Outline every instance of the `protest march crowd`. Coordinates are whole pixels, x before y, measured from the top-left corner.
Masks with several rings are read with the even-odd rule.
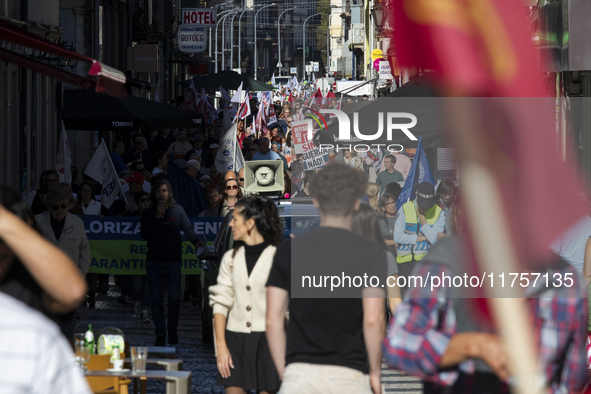
[[[30,330],[40,358],[53,342],[61,349],[49,359],[35,361],[51,366],[35,384],[46,381],[49,392],[89,392],[84,382],[69,362],[66,340],[72,339],[78,305],[95,306],[95,294],[109,290],[109,275],[89,273],[91,250],[80,215],[141,217],[141,237],[147,241],[146,275],[123,275],[117,278],[123,293],[116,301],[129,304],[131,317],[155,326],[155,346],[174,345],[182,341],[177,332],[181,299],[181,229],[192,244],[202,244],[187,217],[225,217],[230,214],[235,246],[222,257],[216,284],[209,289],[218,371],[217,382],[231,394],[255,390],[262,393],[379,393],[382,358],[391,367],[424,380],[424,393],[507,393],[514,384],[511,365],[503,344],[503,337],[482,307],[480,293],[471,287],[437,286],[413,286],[399,278],[460,275],[471,270],[467,249],[465,215],[456,179],[446,178],[437,183],[430,174],[417,183],[418,162],[427,161],[421,147],[408,152],[334,150],[320,151],[321,165],[310,165],[296,145],[307,142],[305,135],[295,135],[293,125],[313,116],[316,108],[342,109],[343,97],[337,99],[331,91],[324,95],[296,82],[256,96],[240,90],[231,99],[222,88],[219,109],[214,108],[204,91],[197,102],[195,90],[175,104],[203,115],[203,123],[192,129],[167,129],[133,133],[113,142],[109,156],[122,188],[119,196],[109,208],[96,199],[104,190],[92,177],[63,184],[55,170],[44,171],[38,189],[24,200],[7,188],[0,189],[0,314],[13,331],[27,322],[42,329]],[[551,246],[556,256],[540,265],[539,273],[573,278],[572,285],[530,286],[523,302],[530,313],[532,334],[538,354],[539,385],[554,393],[581,392],[587,381],[587,281],[591,276],[591,218],[587,216]],[[244,161],[281,160],[284,180],[283,199],[312,197],[320,217],[320,227],[294,237],[284,238],[275,199],[246,193]],[[338,262],[338,274],[369,274],[384,283],[392,276],[398,286],[365,286],[338,298],[323,295],[303,298],[293,268],[311,275],[328,261]],[[170,172],[198,189],[206,203],[196,211],[178,203]],[[199,304],[199,278],[186,276],[190,303]],[[0,335],[0,365],[7,366],[12,344]],[[0,380],[16,385],[21,377],[1,372]]]

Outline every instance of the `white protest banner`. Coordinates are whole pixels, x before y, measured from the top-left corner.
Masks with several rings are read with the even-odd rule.
[[[308,128],[312,128],[312,121],[310,120],[302,121],[292,122],[292,127],[293,139],[295,147],[295,153],[303,155],[304,170],[318,169],[326,165],[329,161],[328,150],[320,149],[314,145],[313,141],[308,140]]]
[[[69,184],[71,183],[71,162],[72,164],[71,152],[68,141],[67,135],[63,121],[62,122],[62,131],[59,142],[58,148],[58,152],[56,160],[56,170],[59,175],[59,181]]]
[[[104,140],[103,140],[94,154],[84,173],[96,181],[101,184],[101,202],[105,207],[110,208],[113,203],[117,198],[121,191],[121,186],[116,172]],[[126,204],[127,200],[123,194]]]

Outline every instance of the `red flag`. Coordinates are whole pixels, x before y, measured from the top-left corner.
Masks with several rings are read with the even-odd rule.
[[[416,66],[437,70],[436,77],[446,92],[459,96],[517,97],[544,97],[545,91],[539,61],[532,45],[524,7],[521,2],[510,0],[448,0],[442,8],[439,2],[416,0],[394,0],[392,10],[396,22],[395,39],[399,65]],[[472,110],[477,110],[478,128],[465,135],[453,128],[452,136],[457,140],[461,160],[473,160],[484,165],[494,176],[502,196],[504,213],[511,229],[511,238],[514,242],[521,261],[538,261],[548,255],[548,244],[589,209],[579,197],[580,189],[574,168],[561,160],[556,148],[553,100],[541,104],[539,99],[518,99],[473,99],[469,101]],[[563,204],[566,197],[570,199],[568,204]],[[552,188],[547,186],[552,179]]]
[[[277,121],[277,117],[275,112],[274,105],[270,102],[269,101],[267,105],[267,109],[268,119],[269,123],[276,123]]]
[[[211,103],[209,101],[204,89],[202,87],[201,92],[201,97],[199,102],[197,106],[196,112],[204,116],[205,119],[209,119],[213,118],[212,113],[215,109]]]
[[[290,89],[290,94],[288,100],[290,103],[291,104],[293,105],[295,102],[295,98],[293,97],[293,93]]]
[[[195,105],[196,101],[196,92],[195,88],[194,83],[192,80],[190,85],[187,89],[185,93],[185,99],[182,104],[182,108],[186,110],[193,110],[193,106]]]
[[[267,118],[265,113],[265,109],[263,105],[260,105],[258,111],[255,121],[255,128],[257,137],[259,137],[266,136],[267,132]]]
[[[545,96],[545,91],[539,74],[540,70],[531,42],[531,34],[527,29],[526,9],[522,2],[507,0],[496,1],[460,0],[447,0],[443,2],[420,0],[392,0],[389,12],[393,12],[396,26],[394,33],[398,66],[409,67],[416,66],[438,71],[438,77],[445,85],[461,92],[471,92],[470,96],[535,97]]]
[[[394,34],[398,65],[405,67],[415,66],[436,71],[434,78],[441,84],[443,94],[461,98],[444,100],[448,129],[457,149],[467,212],[470,242],[466,250],[471,262],[477,261],[481,272],[497,269],[495,263],[514,272],[526,272],[534,265],[550,261],[549,244],[580,217],[588,212],[588,208],[581,198],[576,169],[562,161],[557,151],[555,132],[555,98],[542,103],[545,92],[539,60],[533,48],[524,6],[520,0],[391,0],[389,10],[394,16],[396,28]],[[532,332],[522,319],[524,310],[518,302],[511,303],[515,313],[508,318],[500,308],[498,299],[472,300],[473,311],[482,311],[482,317],[491,317],[491,311],[510,344]],[[523,343],[522,348],[508,348],[509,357],[518,367],[514,379],[522,385],[534,386],[530,378],[535,375],[535,366],[528,362],[535,357],[531,344]],[[488,294],[499,294],[502,290],[497,287],[487,289]],[[514,298],[518,290],[505,290]],[[500,262],[493,262],[500,255],[507,258]],[[487,99],[478,99],[474,97],[492,97]],[[497,308],[489,309],[495,303]]]
[[[320,108],[323,102],[323,97],[321,92],[319,88],[318,88],[314,95],[312,97],[312,103],[311,107],[314,108]]]
[[[247,92],[244,100],[241,104],[234,120],[235,123],[238,118],[243,119],[250,115],[251,115],[250,100],[250,94],[251,93]]]

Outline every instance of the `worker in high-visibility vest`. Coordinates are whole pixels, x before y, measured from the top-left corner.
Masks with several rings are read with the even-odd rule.
[[[408,277],[414,268],[415,263],[423,259],[427,253],[430,247],[436,243],[438,239],[438,234],[443,234],[445,229],[446,219],[445,213],[442,210],[436,203],[435,189],[433,184],[427,182],[423,182],[418,185],[415,200],[404,203],[399,211],[399,215],[395,223],[394,234],[394,242],[398,244],[397,255],[397,261],[400,276]]]

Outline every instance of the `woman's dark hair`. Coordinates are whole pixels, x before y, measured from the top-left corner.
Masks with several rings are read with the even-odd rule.
[[[389,193],[394,196],[395,199],[397,200],[402,191],[402,186],[397,182],[391,182],[386,186],[385,191],[385,192]]]
[[[367,204],[361,204],[359,210],[355,211],[352,216],[351,227],[352,232],[358,235],[376,242],[386,250],[389,250],[385,242],[379,225],[378,218],[374,213],[372,208]]]
[[[85,180],[80,184],[76,200],[80,205],[81,203],[81,191],[82,187],[87,186],[89,186],[91,189],[91,200],[95,200],[94,189],[94,185],[91,181]]]
[[[455,192],[456,188],[456,186],[453,180],[449,178],[445,178],[447,179],[442,180],[438,186],[436,193],[436,197],[438,202],[441,195],[446,195]]]
[[[155,193],[161,186],[166,185],[168,190],[168,201],[166,202],[167,208],[175,207],[176,203],[174,199],[172,187],[170,183],[166,179],[162,179],[155,182],[152,186],[150,197],[150,208],[155,210],[157,206],[158,202],[156,199]]]
[[[229,179],[226,181],[221,182],[220,203],[220,209],[223,204],[223,201],[227,199],[226,186],[226,185],[228,181],[233,181],[237,183],[237,180],[233,179]],[[244,198],[244,196],[240,187],[238,187],[237,199],[240,200]]]
[[[384,192],[380,198],[379,200],[378,209],[378,214],[380,218],[386,217],[385,216],[385,212],[384,208],[388,202],[388,201],[392,199],[397,202],[397,197],[394,195],[390,193],[386,192]]]
[[[137,205],[138,204],[139,204],[140,199],[145,195],[149,196],[149,193],[143,190],[136,192],[133,197]]]
[[[49,170],[43,171],[40,177],[39,182],[39,186],[38,193],[43,194],[47,192],[48,185],[47,184],[46,179],[49,174],[53,174],[57,176],[59,180],[59,175],[57,171],[53,169]]]
[[[259,233],[263,236],[264,240],[274,246],[278,246],[282,242],[283,232],[277,209],[275,203],[269,199],[250,196],[237,202],[233,210],[242,209],[240,213],[245,222],[252,218]],[[233,254],[234,256],[240,245],[237,245],[234,249]]]

